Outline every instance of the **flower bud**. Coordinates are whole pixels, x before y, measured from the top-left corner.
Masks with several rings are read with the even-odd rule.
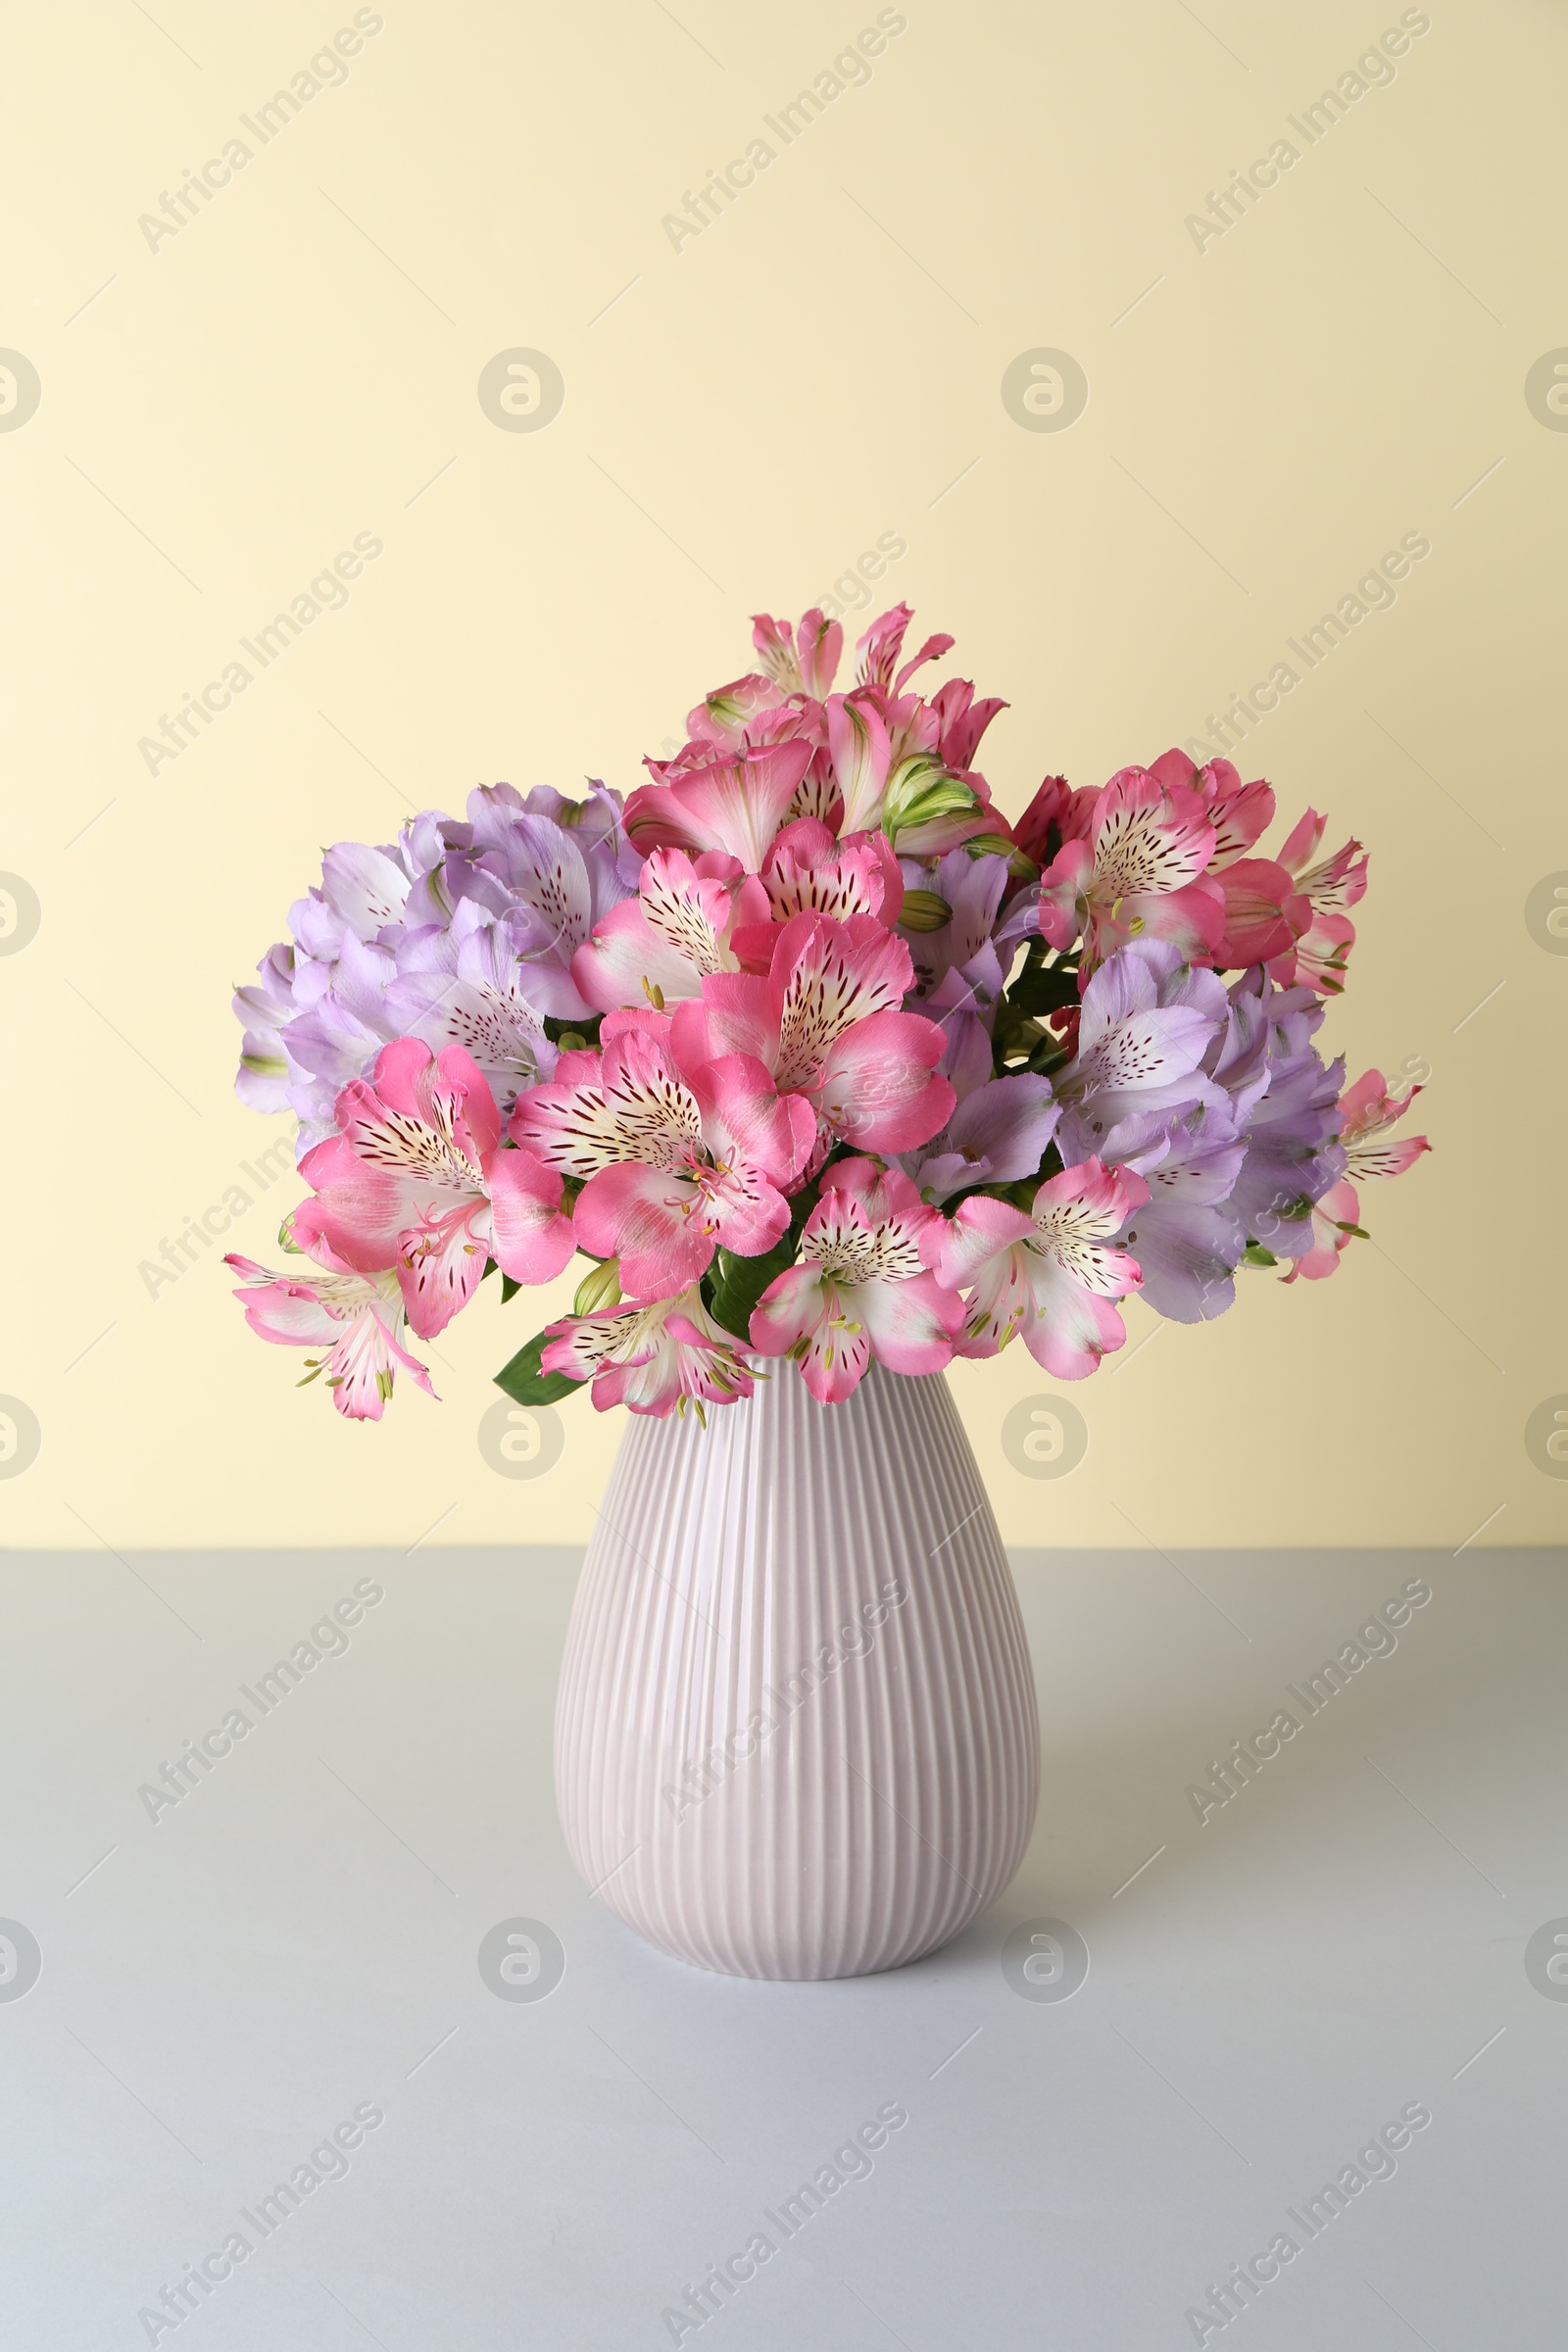
[[[618,1258],[610,1258],[594,1266],[579,1285],[573,1299],[573,1314],[584,1315],[614,1308],[622,1301],[618,1277]]]
[[[1040,866],[1009,839],[1000,834],[985,834],[968,839],[962,846],[973,856],[998,855],[1007,858],[1010,877],[1029,884],[1039,878]]]
[[[946,926],[952,919],[952,907],[938,893],[917,889],[905,892],[899,918],[901,926],[916,933],[934,932]]]

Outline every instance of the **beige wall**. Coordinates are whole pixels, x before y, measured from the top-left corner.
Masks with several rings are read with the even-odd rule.
[[[0,1487],[0,1540],[12,1544],[413,1544],[582,1538],[621,1425],[571,1400],[560,1463],[531,1485],[495,1475],[475,1443],[494,1370],[544,1315],[486,1297],[433,1351],[440,1407],[407,1391],[379,1429],[344,1427],[287,1353],[248,1338],[216,1252],[151,1298],[138,1268],[278,1133],[234,1102],[229,1000],[334,838],[386,838],[412,805],[460,803],[474,781],[632,783],[701,691],[747,666],[750,611],[800,612],[885,532],[907,542],[881,587],[957,637],[963,673],[1011,700],[984,762],[1013,812],[1048,767],[1089,784],[1188,735],[1257,679],[1406,532],[1432,553],[1261,724],[1241,764],[1373,852],[1350,991],[1327,1033],[1352,1064],[1427,1062],[1433,1158],[1364,1201],[1375,1234],[1327,1285],[1248,1278],[1233,1315],[1196,1332],[1133,1311],[1126,1354],[1075,1394],[1093,1442],[1070,1478],[1029,1481],[1003,1457],[1003,1415],[1054,1387],[1019,1349],[952,1377],[1010,1541],[1102,1544],[1432,1544],[1558,1542],[1568,1492],[1528,1458],[1527,1416],[1568,1383],[1563,1342],[1564,957],[1531,937],[1526,899],[1568,860],[1561,757],[1562,495],[1568,441],[1526,406],[1526,370],[1568,338],[1560,149],[1564,20],[1544,5],[1437,5],[1396,68],[1312,146],[1288,124],[1400,17],[1385,0],[1313,7],[910,3],[874,70],[787,148],[762,125],[877,14],[857,0],[440,7],[391,0],[348,72],[265,145],[239,125],[355,16],[351,6],[84,0],[9,19],[9,261],[0,339],[38,368],[42,403],[0,446],[8,701],[3,866],[37,892],[39,935],[1,962],[9,1266],[0,1382],[41,1424],[39,1458]],[[363,532],[384,544],[354,588],[178,758],[150,774],[137,743]],[[1004,368],[1034,347],[1065,349],[1088,372],[1089,408],[1066,432],[1023,431],[1002,405]],[[499,431],[475,398],[484,363],[516,345],[552,355],[567,399],[546,431]],[[674,251],[661,217],[759,135],[781,151],[724,218]],[[1302,152],[1245,219],[1200,248],[1185,217],[1282,136]],[[152,250],[137,219],[239,132],[255,153],[196,218]],[[295,1190],[285,1175],[232,1230],[260,1257]]]

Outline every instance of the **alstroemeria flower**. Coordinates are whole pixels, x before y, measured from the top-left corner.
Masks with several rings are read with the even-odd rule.
[[[1245,783],[1233,762],[1220,757],[1198,768],[1185,753],[1173,748],[1152,762],[1149,771],[1163,787],[1185,787],[1197,793],[1217,835],[1208,869],[1215,874],[1247,855],[1274,819],[1276,804],[1273,788],[1262,779]]]
[[[707,1269],[718,1246],[742,1255],[759,1255],[776,1241],[790,1220],[784,1189],[800,1176],[815,1139],[815,1117],[803,1098],[780,1093],[760,1059],[738,1053],[689,1059],[681,1054],[667,1015],[607,1015],[604,1051],[563,1054],[556,1082],[533,1090],[516,1107],[510,1133],[549,1167],[585,1182],[573,1213],[576,1238],[591,1255],[619,1258],[621,1287],[629,1298],[646,1301],[681,1293]]]
[[[624,814],[628,837],[646,854],[663,846],[691,852],[717,851],[738,859],[748,873],[757,874],[784,822],[815,752],[810,738],[796,735],[761,747],[717,754],[702,763],[672,763],[665,781],[636,789],[627,799]]]
[[[518,1094],[554,1073],[558,1051],[544,1030],[543,1013],[562,1004],[561,994],[541,975],[533,976],[528,958],[532,928],[510,916],[490,917],[471,900],[457,907],[449,930],[417,933],[401,949],[402,968],[385,988],[386,1015],[402,1033],[422,1039],[436,1054],[454,1045],[466,1050],[493,1089],[503,1115],[509,1113]],[[529,998],[530,986],[547,1001],[542,1006]]]
[[[1141,1176],[1090,1159],[1040,1185],[1029,1212],[990,1196],[974,1195],[961,1201],[941,1252],[940,1271],[947,1285],[970,1292],[957,1352],[967,1356],[993,1355],[1020,1331],[1030,1354],[1056,1379],[1083,1379],[1125,1341],[1124,1324],[1112,1301],[1140,1288],[1143,1276],[1135,1258],[1112,1244],[1133,1210],[1147,1202],[1149,1191]]]
[[[803,1231],[799,1259],[768,1287],[750,1320],[751,1345],[762,1356],[794,1355],[808,1390],[822,1404],[839,1401],[857,1388],[872,1356],[897,1372],[915,1375],[938,1371],[950,1360],[963,1309],[932,1271],[943,1242],[944,1221],[922,1202],[913,1184],[898,1170],[879,1171],[870,1159],[857,1157],[838,1162]]]
[[[623,1403],[632,1411],[662,1418],[673,1409],[683,1413],[690,1398],[701,1419],[705,1403],[725,1404],[752,1394],[754,1378],[736,1351],[736,1342],[705,1310],[698,1288],[693,1287],[674,1298],[567,1318],[548,1327],[550,1343],[541,1355],[542,1369],[592,1383],[592,1402],[600,1412]]]
[[[1036,1174],[1062,1113],[1048,1078],[1026,1071],[987,1079],[961,1098],[944,1128],[915,1152],[902,1155],[902,1166],[924,1198],[939,1204],[960,1189],[1019,1181]]]
[[[1181,785],[1163,786],[1146,769],[1131,767],[1118,771],[1102,790],[1094,810],[1089,840],[1067,839],[1041,879],[1040,929],[1050,944],[1063,950],[1084,939],[1083,970],[1086,975],[1116,949],[1143,935],[1177,944],[1189,960],[1210,956],[1221,935],[1225,906],[1218,885],[1205,874],[1218,838],[1200,795]]]
[[[300,1120],[298,1155],[333,1133],[335,1101],[345,1083],[367,1075],[381,1049],[402,1034],[421,1034],[436,1051],[451,1042],[470,1046],[503,1096],[548,1062],[536,1032],[540,1017],[586,1018],[588,1007],[570,980],[570,957],[597,919],[635,886],[617,798],[595,786],[582,804],[540,786],[524,797],[500,784],[472,792],[464,821],[427,809],[410,820],[394,845],[337,844],[323,858],[321,882],[289,909],[290,942],[275,946],[260,968],[262,986],[239,990],[234,1005],[247,1030],[238,1089],[257,1108],[292,1108]]]
[[[1320,1279],[1335,1271],[1340,1253],[1361,1231],[1357,1185],[1365,1181],[1389,1179],[1404,1172],[1432,1146],[1424,1134],[1387,1143],[1376,1140],[1405,1113],[1422,1087],[1413,1084],[1401,1097],[1390,1093],[1381,1072],[1372,1068],[1343,1094],[1339,1102],[1342,1115],[1341,1138],[1346,1157],[1345,1174],[1311,1207],[1311,1246],[1292,1266],[1283,1280]]]
[[[1134,1212],[1121,1238],[1142,1268],[1144,1297],[1159,1315],[1185,1323],[1211,1320],[1234,1303],[1234,1273],[1250,1238],[1229,1200],[1246,1156],[1247,1144],[1224,1109],[1206,1102],[1178,1110],[1133,1113],[1104,1136],[1102,1154],[1106,1164],[1133,1169],[1148,1184],[1149,1200]]]
[[[1010,828],[1017,847],[1043,871],[1051,865],[1063,844],[1071,840],[1088,841],[1103,787],[1072,789],[1061,775],[1046,775],[1020,818]]]
[[[421,1338],[434,1338],[473,1294],[492,1255],[510,1278],[528,1285],[551,1281],[568,1262],[577,1248],[569,1219],[561,1213],[562,1177],[527,1151],[502,1151],[500,1114],[488,1083],[465,1050],[450,1046],[436,1058],[421,1040],[409,1038],[388,1045],[376,1061],[372,1081],[352,1081],[337,1099],[338,1135],[315,1148],[300,1165],[316,1196],[294,1212],[294,1235],[308,1250],[318,1241],[343,1264],[368,1273],[395,1267],[411,1325]]]
[[[1125,1116],[1203,1101],[1225,1103],[1223,1089],[1201,1071],[1205,1056],[1226,1028],[1231,1006],[1223,982],[1207,970],[1184,965],[1178,951],[1169,943],[1152,938],[1125,947],[1097,970],[1084,991],[1074,1059],[1054,1078],[1054,1092],[1067,1108],[1056,1143],[1068,1166],[1099,1152],[1102,1137]]]
[[[393,1390],[395,1370],[400,1364],[427,1394],[434,1395],[427,1370],[400,1344],[406,1317],[397,1276],[390,1269],[368,1274],[330,1262],[331,1252],[322,1250],[323,1264],[302,1259],[297,1269],[277,1273],[236,1253],[227,1253],[223,1261],[246,1280],[235,1292],[253,1333],[278,1345],[318,1348],[321,1352],[306,1376],[309,1380],[323,1372],[336,1409],[347,1418],[379,1420]]]
[[[885,835],[877,832],[835,837],[819,820],[806,818],[795,820],[776,838],[760,876],[773,919],[781,924],[800,912],[816,911],[841,921],[857,913],[873,915],[890,928],[897,920],[904,893],[903,874]]]
[[[911,1149],[941,1127],[954,1106],[954,1089],[933,1072],[945,1045],[936,1025],[901,1008],[913,976],[907,948],[872,917],[858,914],[842,924],[816,913],[802,913],[781,927],[769,975],[722,974],[704,979],[702,1003],[686,1002],[675,1008],[672,1032],[677,1053],[687,1067],[732,1053],[751,1055],[770,1070],[779,1090],[805,1096],[819,1121],[821,1151],[836,1139],[885,1152]]]
[[[1002,901],[1009,880],[1008,858],[992,851],[976,855],[961,846],[933,861],[900,860],[906,890],[921,892],[922,898],[939,900],[948,913],[935,929],[906,930],[919,997],[924,1000],[952,967],[965,965],[993,940]],[[941,909],[926,909],[935,918]]]
[[[1307,901],[1311,918],[1292,947],[1283,948],[1270,962],[1271,975],[1281,986],[1303,985],[1329,996],[1343,991],[1348,956],[1356,935],[1348,913],[1365,893],[1368,861],[1359,842],[1350,838],[1328,859],[1316,859],[1327,821],[1309,808],[1280,852],[1279,863],[1291,878],[1294,890]]]
[[[995,947],[988,942],[964,963],[948,968],[932,992],[917,999],[921,1013],[933,1021],[943,1033],[944,1049],[937,1072],[950,1082],[960,1102],[992,1078],[994,1070],[993,1033],[997,1007],[1004,989],[1005,967]]]
[[[589,1004],[601,1012],[643,1002],[658,1004],[699,994],[705,974],[741,968],[730,943],[735,926],[766,922],[769,899],[736,858],[709,851],[693,858],[680,849],[656,850],[643,864],[637,897],[621,902],[603,918],[572,959],[573,980]]]
[[[736,751],[745,745],[748,730],[781,703],[780,685],[773,678],[753,672],[710,692],[687,716],[688,735],[693,743],[710,743]]]
[[[830,692],[842,651],[844,632],[840,622],[827,622],[819,608],[808,611],[794,631],[786,621],[762,614],[754,615],[753,644],[774,684],[775,692],[824,700]]]
[[[964,773],[971,770],[981,738],[997,715],[1009,706],[1002,698],[990,697],[975,702],[972,682],[960,679],[948,680],[930,700],[939,723],[938,751],[946,767]]]
[[[870,685],[896,697],[902,695],[905,683],[915,670],[950,651],[955,641],[951,634],[937,633],[927,639],[913,658],[895,670],[913,610],[902,603],[872,620],[857,644],[857,683]]]
[[[1282,864],[1271,859],[1239,858],[1214,874],[1224,899],[1224,930],[1213,951],[1216,966],[1237,969],[1282,957],[1294,960],[1297,945],[1310,929],[1314,914],[1309,900],[1294,888],[1290,874]]]
[[[1250,967],[1227,992],[1231,1008],[1224,1035],[1204,1058],[1211,1077],[1230,1099],[1233,1120],[1247,1141],[1247,1155],[1229,1202],[1250,1238],[1278,1257],[1298,1258],[1311,1247],[1310,1207],[1345,1171],[1345,1151],[1338,1139],[1342,1115],[1338,1100],[1344,1074],[1341,1062],[1325,1065],[1310,1043],[1324,1016],[1321,999],[1302,986],[1280,990],[1261,967]]]

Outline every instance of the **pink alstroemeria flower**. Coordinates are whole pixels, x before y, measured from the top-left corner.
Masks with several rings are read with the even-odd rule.
[[[944,1219],[922,1202],[914,1184],[898,1170],[879,1172],[873,1160],[858,1157],[839,1162],[803,1231],[799,1260],[769,1286],[750,1319],[753,1349],[765,1356],[794,1355],[808,1390],[823,1404],[840,1401],[856,1389],[873,1355],[895,1372],[913,1375],[940,1371],[951,1358],[963,1304],[934,1272],[945,1230]]]
[[[764,919],[738,920],[730,942],[743,969],[767,974],[782,926],[800,912],[819,912],[840,923],[856,913],[873,916],[890,928],[901,912],[905,886],[899,863],[885,835],[880,832],[839,840],[819,818],[807,816],[792,820],[775,839],[760,878]]]
[[[592,1383],[592,1403],[602,1412],[624,1402],[631,1411],[662,1418],[673,1409],[683,1414],[689,1399],[702,1421],[706,1402],[724,1404],[752,1394],[753,1376],[735,1351],[736,1342],[707,1313],[695,1285],[678,1297],[568,1318],[548,1327],[550,1343],[541,1355],[542,1369]]]
[[[704,974],[741,968],[730,942],[735,927],[767,922],[769,896],[738,859],[719,852],[704,852],[694,859],[679,848],[655,851],[642,865],[638,894],[610,909],[572,958],[572,979],[586,1002],[602,1012],[646,1001],[662,1008],[663,1002],[699,995]]]
[[[1277,804],[1272,787],[1262,779],[1245,783],[1233,762],[1220,757],[1198,768],[1185,752],[1172,748],[1151,763],[1149,771],[1163,787],[1185,787],[1197,793],[1217,835],[1208,869],[1216,873],[1246,856],[1273,820]]]
[[[961,1200],[942,1253],[940,1272],[951,1288],[970,1291],[958,1353],[968,1356],[994,1355],[1020,1330],[1030,1354],[1056,1379],[1080,1379],[1094,1372],[1104,1354],[1122,1347],[1126,1329],[1112,1301],[1140,1288],[1143,1276],[1134,1256],[1111,1245],[1133,1211],[1149,1201],[1149,1188],[1140,1175],[1091,1158],[1041,1185],[1029,1212],[995,1198],[976,1194]]]
[[[781,690],[775,679],[754,672],[709,693],[687,715],[688,736],[692,742],[717,745],[729,750],[743,749],[747,741],[749,729],[764,719],[767,713],[781,708]]]
[[[1290,949],[1282,950],[1270,962],[1270,974],[1280,986],[1306,985],[1323,996],[1343,993],[1348,956],[1356,936],[1348,912],[1365,893],[1368,861],[1359,842],[1350,838],[1330,858],[1316,860],[1327,821],[1309,808],[1280,852],[1279,863],[1291,877],[1293,889],[1308,902],[1311,921]]]
[[[1264,858],[1238,858],[1212,876],[1222,892],[1225,911],[1224,930],[1213,951],[1215,967],[1244,969],[1252,964],[1294,958],[1298,944],[1310,929],[1314,913],[1308,899],[1295,889],[1291,875],[1280,862]]]
[[[763,614],[754,615],[753,643],[777,694],[824,700],[831,689],[842,652],[844,632],[840,622],[828,622],[819,609],[813,608],[804,615],[796,630],[786,621]]]
[[[294,1212],[294,1235],[308,1251],[319,1241],[343,1264],[368,1273],[395,1266],[410,1323],[421,1339],[435,1337],[473,1294],[492,1255],[509,1278],[529,1285],[551,1281],[567,1263],[577,1248],[569,1219],[561,1212],[562,1178],[528,1151],[503,1151],[499,1110],[488,1083],[465,1049],[449,1046],[436,1057],[419,1038],[404,1038],[383,1049],[370,1081],[353,1080],[337,1098],[338,1135],[314,1148],[300,1165],[316,1196]]]
[[[1148,770],[1132,767],[1118,771],[1102,791],[1092,816],[1090,838],[1065,840],[1040,884],[1040,928],[1050,945],[1064,950],[1083,937],[1083,978],[1118,948],[1141,936],[1165,939],[1179,947],[1188,961],[1208,961],[1222,935],[1225,904],[1219,885],[1205,873],[1218,837],[1200,796],[1184,785],[1163,785]]]
[[[896,669],[907,627],[913,616],[912,609],[902,602],[873,620],[857,643],[857,683],[870,685],[896,698],[902,695],[906,683],[915,670],[950,651],[956,641],[950,633],[934,633],[911,659]]]
[[[769,1069],[780,1091],[805,1096],[818,1118],[820,1153],[836,1139],[887,1153],[911,1150],[942,1127],[955,1105],[954,1088],[934,1071],[946,1045],[938,1025],[901,1008],[914,977],[908,949],[872,916],[855,915],[840,924],[816,912],[803,912],[780,928],[768,976],[719,974],[704,980],[702,1001],[676,1006],[672,1032],[677,1052],[688,1067],[728,1053],[750,1055]]]
[[[1336,1270],[1339,1256],[1353,1238],[1362,1238],[1357,1186],[1364,1181],[1389,1179],[1406,1171],[1422,1153],[1433,1148],[1424,1134],[1385,1143],[1375,1140],[1402,1116],[1422,1088],[1413,1084],[1401,1097],[1389,1093],[1382,1071],[1370,1069],[1341,1096],[1342,1124],[1339,1139],[1346,1148],[1346,1173],[1311,1207],[1312,1247],[1292,1264],[1283,1281],[1323,1279]]]
[[[790,1220],[784,1188],[800,1177],[815,1138],[815,1117],[800,1095],[781,1095],[760,1059],[740,1053],[684,1057],[667,1015],[629,1012],[606,1016],[604,1051],[563,1054],[555,1083],[534,1089],[518,1102],[510,1133],[550,1169],[584,1181],[573,1221],[580,1246],[599,1258],[619,1257],[621,1290],[644,1302],[682,1293],[708,1268],[718,1246],[742,1255],[759,1255],[777,1240]]]
[[[644,855],[663,846],[694,852],[717,851],[737,859],[748,873],[758,874],[812,761],[815,747],[810,737],[795,734],[760,747],[717,753],[707,760],[671,763],[663,781],[639,788],[628,796],[623,814],[627,836]]]
[[[308,1381],[324,1372],[336,1409],[347,1418],[379,1420],[392,1393],[396,1366],[402,1365],[421,1389],[434,1396],[427,1369],[399,1344],[406,1317],[397,1276],[391,1269],[368,1274],[328,1262],[277,1273],[236,1253],[227,1253],[223,1261],[246,1280],[233,1295],[241,1300],[250,1330],[273,1344],[320,1348],[306,1377]]]

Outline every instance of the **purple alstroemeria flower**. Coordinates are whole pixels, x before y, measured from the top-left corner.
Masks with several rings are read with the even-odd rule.
[[[990,944],[1002,898],[1010,876],[1007,858],[988,853],[976,857],[960,846],[933,862],[905,858],[900,862],[906,889],[934,893],[951,908],[949,919],[936,931],[900,931],[910,951],[916,982],[907,1000],[908,1009],[929,1012],[929,1000],[952,968],[966,966],[981,950]],[[1011,958],[1004,958],[1004,971]]]
[[[900,1163],[929,1202],[939,1203],[960,1190],[1035,1177],[1061,1114],[1048,1079],[1035,1073],[1022,1072],[990,1079],[961,1098],[943,1130],[916,1151],[900,1156]]]
[[[580,805],[544,786],[523,796],[502,784],[470,793],[465,821],[423,810],[392,845],[337,844],[324,855],[321,883],[290,909],[291,940],[272,947],[258,968],[258,984],[237,990],[233,1005],[246,1030],[236,1091],[255,1108],[296,1112],[301,1153],[334,1131],[334,1103],[343,1085],[366,1074],[383,1046],[401,1034],[422,1035],[436,1052],[455,1042],[467,1047],[504,1097],[551,1073],[555,1058],[542,1020],[587,1018],[591,1009],[571,979],[571,959],[602,913],[634,891],[640,861],[625,840],[618,798],[598,784]]]
[[[1229,1108],[1223,1089],[1201,1071],[1202,1061],[1225,1027],[1230,1007],[1224,985],[1211,971],[1185,966],[1178,950],[1166,941],[1138,941],[1112,955],[1096,972],[1084,992],[1075,1057],[1055,1078],[1055,1095],[1068,1105],[1057,1141],[1066,1166],[1102,1153],[1103,1139],[1118,1122],[1132,1115],[1204,1102]]]
[[[1339,1098],[1345,1080],[1343,1059],[1326,1066],[1310,1042],[1324,1014],[1321,1001],[1307,988],[1279,989],[1259,967],[1243,975],[1229,990],[1233,1020],[1214,1065],[1215,1076],[1233,1097],[1233,1114],[1249,1148],[1230,1203],[1250,1235],[1278,1257],[1294,1259],[1305,1254],[1313,1243],[1308,1208],[1344,1173],[1345,1152],[1339,1141]]]
[[[996,1009],[1005,983],[1004,969],[994,949],[987,943],[964,965],[950,966],[928,997],[906,996],[906,1008],[915,1009],[942,1029],[947,1043],[938,1068],[961,1099],[991,1079],[994,1065],[992,1035]]]
[[[1106,1163],[1127,1166],[1143,1176],[1151,1194],[1147,1203],[1134,1211],[1117,1240],[1136,1256],[1144,1276],[1142,1295],[1161,1316],[1188,1324],[1215,1318],[1234,1302],[1234,1271],[1249,1238],[1230,1199],[1247,1154],[1247,1144],[1224,1109],[1200,1102],[1174,1112],[1136,1113],[1118,1123],[1105,1137],[1102,1155]]]
[[[518,1093],[552,1077],[560,1052],[544,1031],[542,1015],[572,1018],[585,1009],[549,942],[544,962],[529,960],[541,954],[536,911],[492,918],[472,899],[459,903],[449,929],[420,931],[399,944],[396,974],[385,988],[385,1006],[395,1032],[422,1038],[437,1054],[450,1044],[465,1047],[490,1084],[504,1116],[512,1114]]]

